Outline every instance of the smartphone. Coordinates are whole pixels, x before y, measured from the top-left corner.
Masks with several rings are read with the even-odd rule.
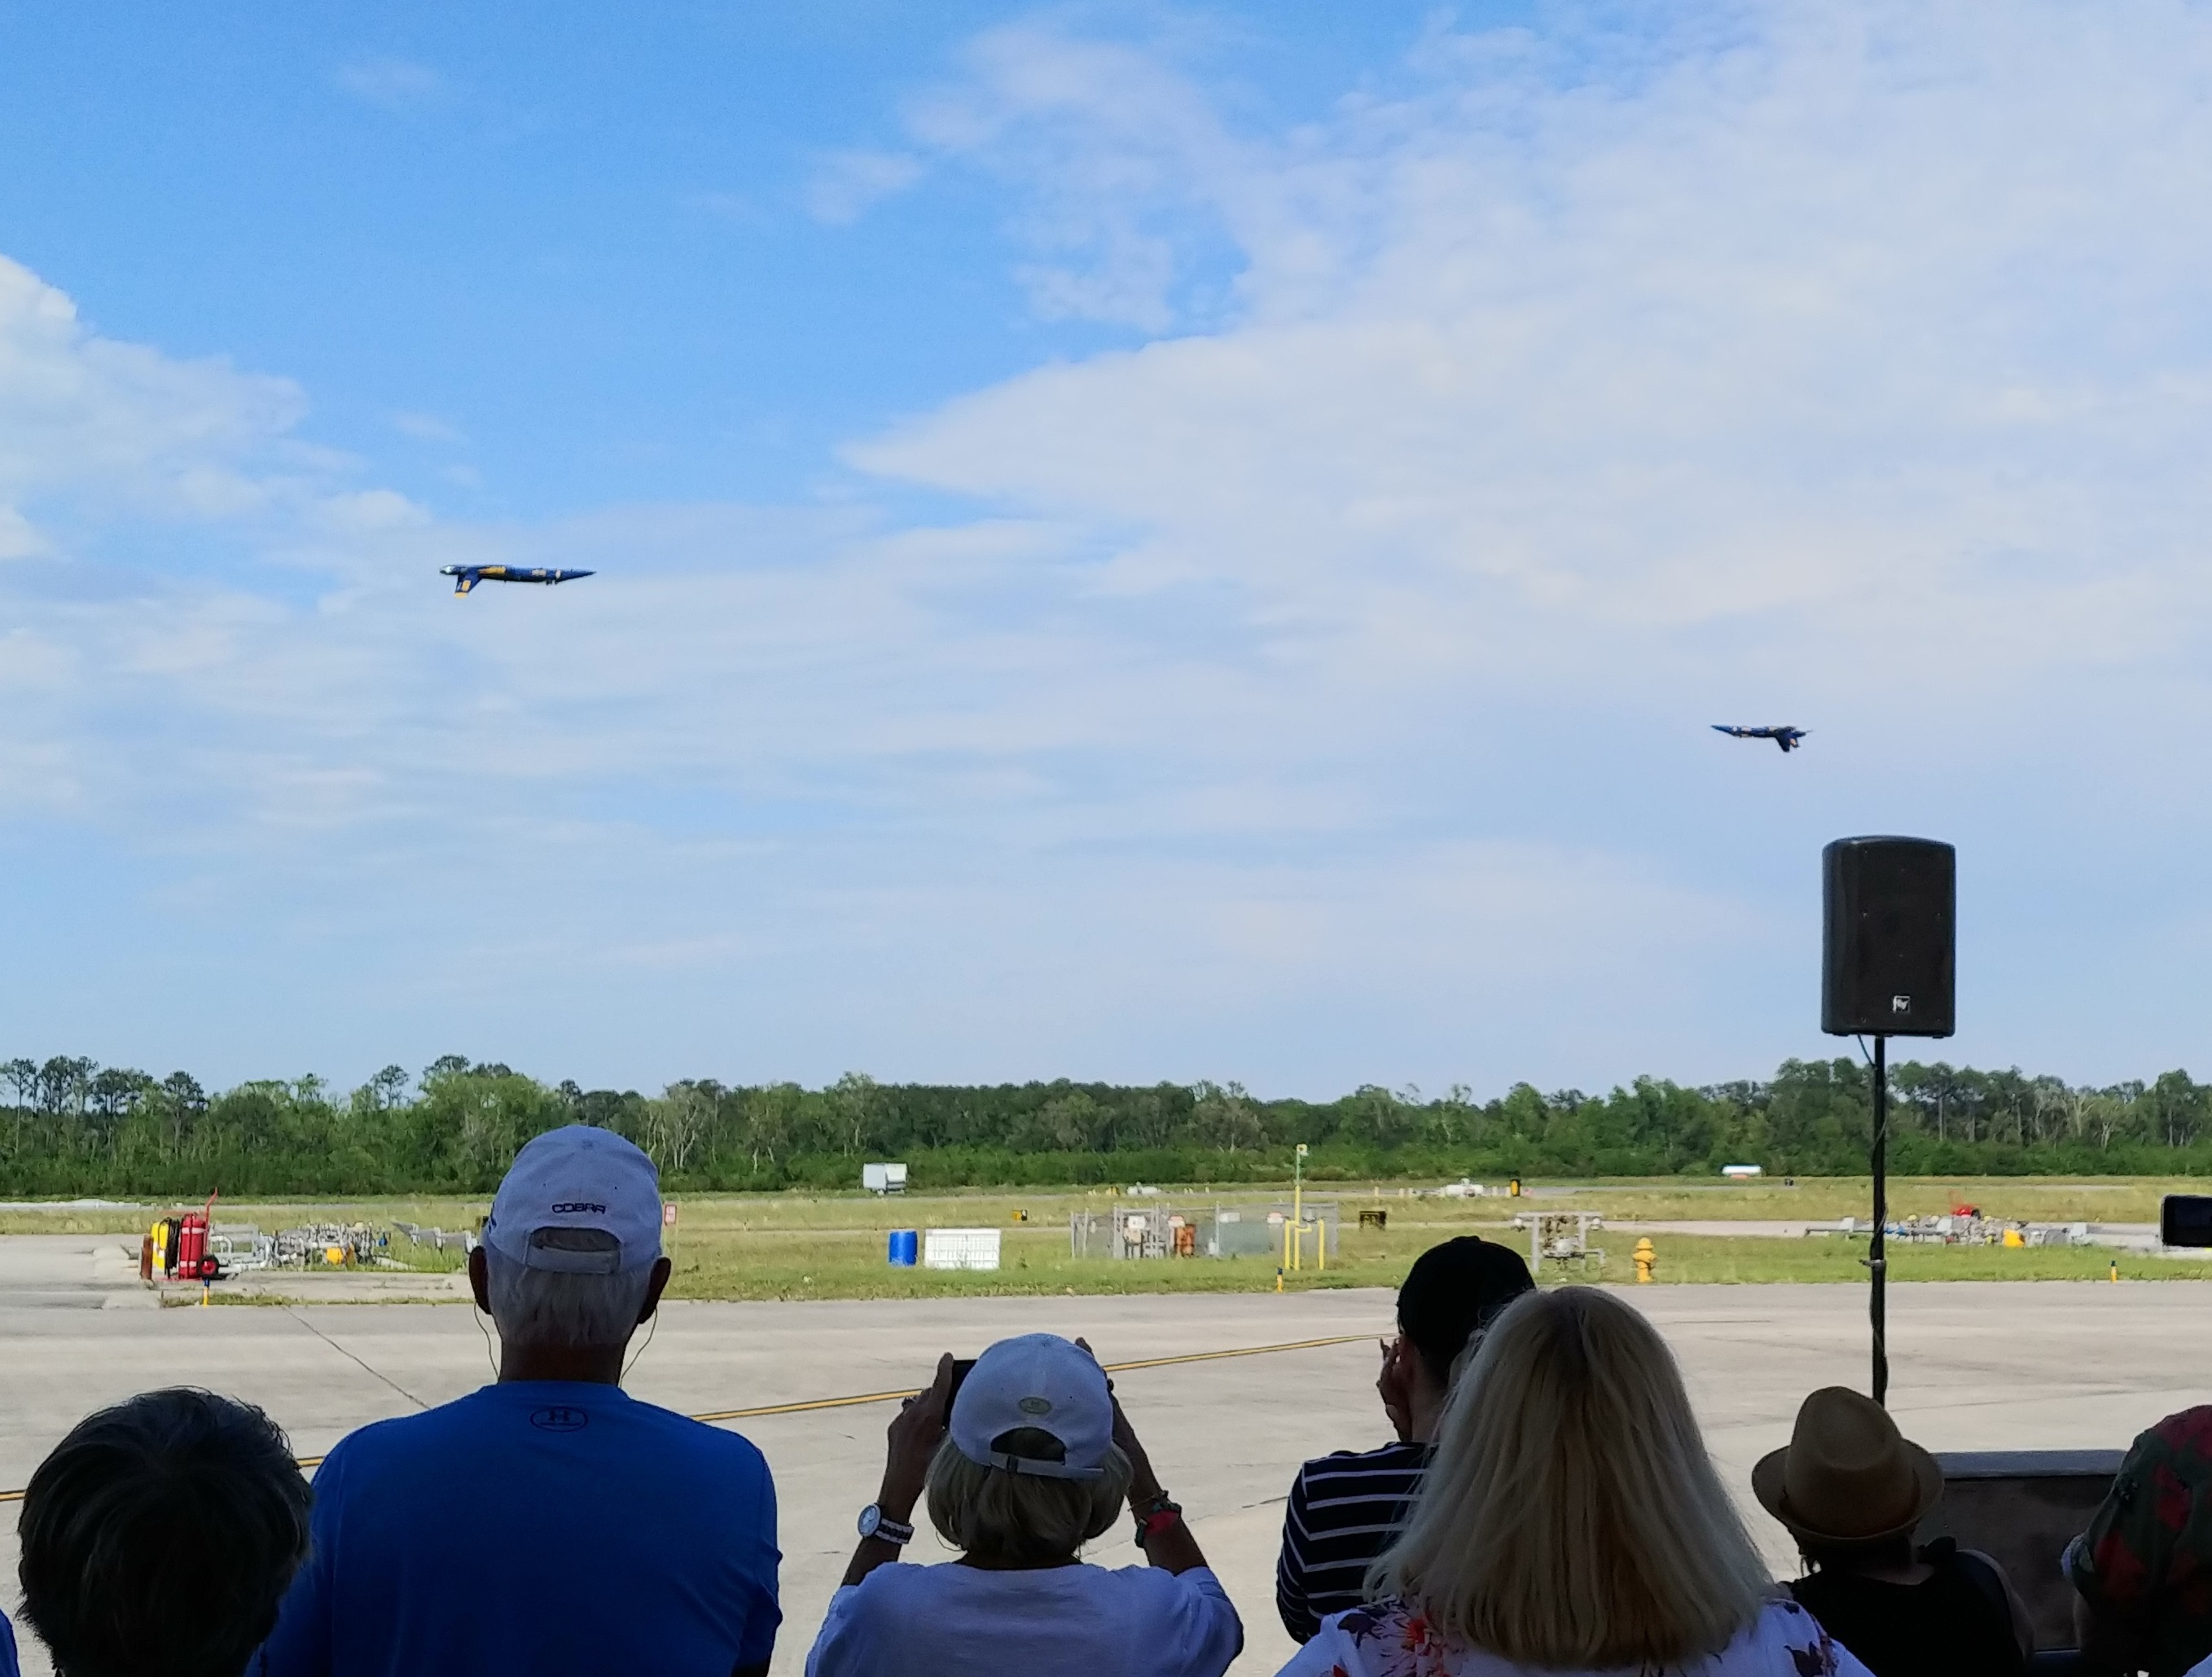
[[[2212,1248],[2212,1196],[2191,1194],[2168,1194],[2161,1201],[2160,1243],[2170,1247]]]
[[[946,1402],[946,1415],[950,1415],[952,1406],[968,1374],[975,1365],[975,1358],[955,1359]],[[2212,1239],[2205,1243],[2212,1245]]]

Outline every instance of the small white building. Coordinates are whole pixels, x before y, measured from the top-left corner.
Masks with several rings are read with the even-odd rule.
[[[907,1188],[908,1167],[904,1163],[884,1163],[880,1164],[864,1164],[862,1172],[862,1186],[865,1190],[880,1194],[902,1194]]]
[[[1726,1164],[1722,1167],[1721,1173],[1724,1178],[1733,1180],[1750,1180],[1763,1176],[1763,1167],[1757,1164]]]

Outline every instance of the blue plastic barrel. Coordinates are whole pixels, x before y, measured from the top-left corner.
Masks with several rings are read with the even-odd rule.
[[[890,1230],[888,1243],[888,1264],[897,1267],[915,1267],[918,1261],[919,1238],[917,1230],[908,1229]]]

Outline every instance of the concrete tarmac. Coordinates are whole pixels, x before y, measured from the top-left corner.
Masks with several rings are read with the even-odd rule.
[[[671,1304],[627,1382],[635,1395],[689,1413],[908,1388],[925,1380],[940,1349],[970,1355],[996,1337],[1042,1328],[1086,1336],[1109,1363],[1357,1334],[1356,1343],[1129,1371],[1116,1381],[1133,1420],[1245,1618],[1249,1646],[1237,1674],[1271,1673],[1291,1650],[1272,1609],[1272,1571],[1289,1476],[1305,1456],[1383,1442],[1372,1336],[1389,1331],[1389,1294],[1351,1289],[1314,1293]],[[155,1385],[191,1382],[232,1393],[270,1408],[302,1454],[320,1453],[356,1425],[453,1398],[489,1378],[488,1346],[471,1309],[458,1305],[403,1304],[147,1309],[134,1278],[90,1237],[0,1236],[0,1488],[21,1487],[46,1450],[88,1410]],[[2157,1417],[2212,1396],[2212,1282],[1910,1284],[1891,1289],[1892,1405],[1909,1434],[1932,1449],[2119,1447]],[[1866,1383],[1865,1293],[1844,1285],[1661,1286],[1622,1289],[1660,1325],[1681,1360],[1713,1454],[1777,1568],[1795,1571],[1784,1534],[1748,1498],[1751,1463],[1783,1441],[1803,1394],[1825,1383]],[[775,1670],[795,1674],[853,1544],[852,1519],[874,1492],[890,1404],[759,1418],[736,1424],[765,1450],[780,1485],[785,1622]],[[0,1504],[0,1599],[14,1606],[15,1523]],[[1102,1565],[1132,1564],[1135,1551],[1118,1534],[1092,1552]],[[46,1673],[41,1650],[27,1644],[26,1672]],[[915,1559],[945,1555],[925,1529]]]

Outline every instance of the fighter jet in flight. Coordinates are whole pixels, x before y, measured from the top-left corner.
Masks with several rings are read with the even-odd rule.
[[[504,564],[449,565],[441,568],[440,574],[455,578],[455,595],[467,595],[481,581],[542,584],[550,586],[592,575],[592,570],[511,566]]]
[[[1772,739],[1785,754],[1798,747],[1809,731],[1790,726],[1744,726],[1726,725],[1711,725],[1717,730],[1736,738]]]

